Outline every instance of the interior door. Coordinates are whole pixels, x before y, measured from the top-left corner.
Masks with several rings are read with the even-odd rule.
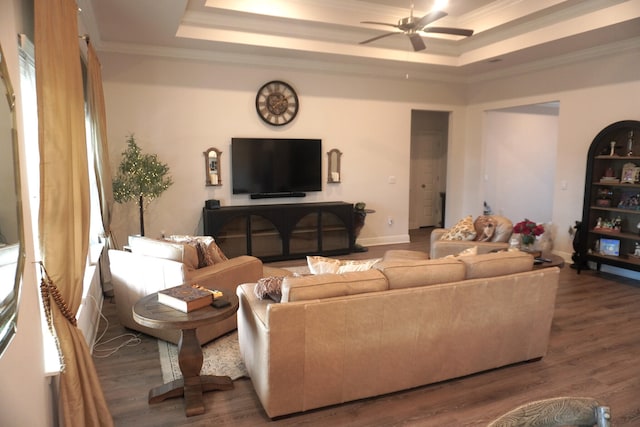
[[[439,195],[440,181],[442,177],[441,164],[443,137],[443,132],[422,132],[414,136],[412,145],[411,160],[410,206],[409,229],[439,225],[440,219]]]

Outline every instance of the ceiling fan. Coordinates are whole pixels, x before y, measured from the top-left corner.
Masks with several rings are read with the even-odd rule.
[[[368,21],[362,21],[363,24],[370,24],[390,26],[401,30],[401,32],[395,31],[383,34],[361,42],[358,44],[366,44],[394,34],[404,34],[408,36],[412,44],[414,51],[424,50],[426,47],[419,32],[446,34],[468,37],[473,34],[474,30],[445,27],[425,27],[429,24],[443,18],[449,14],[443,11],[433,11],[420,18],[413,17],[414,7],[413,2],[411,2],[410,16],[400,19],[397,24],[392,24],[380,22]]]

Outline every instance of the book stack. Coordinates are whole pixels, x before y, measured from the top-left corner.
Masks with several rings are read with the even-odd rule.
[[[165,305],[186,313],[202,308],[211,304],[214,300],[223,296],[223,292],[216,290],[211,290],[200,285],[196,284],[183,284],[178,286],[158,291],[158,302]]]

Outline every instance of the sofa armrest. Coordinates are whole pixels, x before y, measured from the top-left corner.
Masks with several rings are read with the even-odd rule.
[[[109,250],[110,268],[118,318],[123,326],[137,330],[140,326],[133,320],[132,309],[133,305],[141,298],[157,291],[182,284],[185,280],[185,271],[184,264],[176,261],[146,256],[118,250]]]

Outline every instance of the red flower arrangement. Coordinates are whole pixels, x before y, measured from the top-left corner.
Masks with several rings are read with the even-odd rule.
[[[536,223],[525,218],[525,220],[518,223],[514,226],[513,231],[515,233],[521,234],[522,242],[525,245],[530,245],[534,243],[535,237],[543,234],[545,230],[543,225]]]

